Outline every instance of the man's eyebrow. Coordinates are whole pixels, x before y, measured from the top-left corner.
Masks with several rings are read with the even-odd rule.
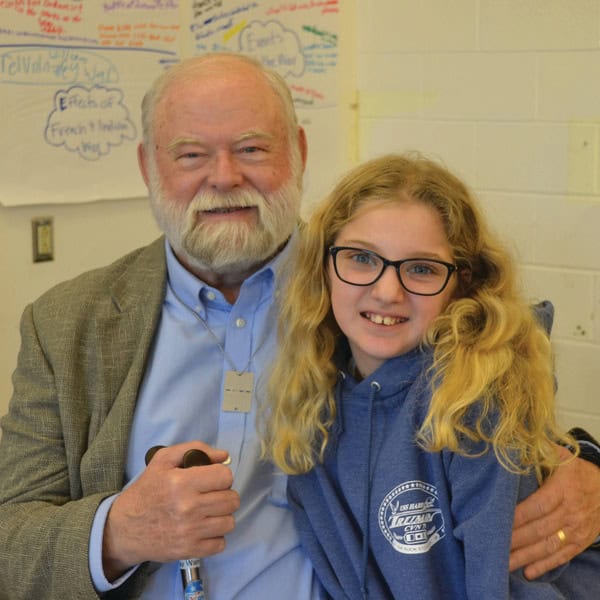
[[[180,137],[176,138],[166,146],[166,150],[170,152],[180,146],[187,144],[196,145],[202,146],[203,144],[201,140],[194,138]]]
[[[252,130],[242,134],[237,138],[236,143],[247,141],[249,139],[256,139],[254,138],[265,139],[270,141],[276,138],[274,135],[263,131],[257,130]]]

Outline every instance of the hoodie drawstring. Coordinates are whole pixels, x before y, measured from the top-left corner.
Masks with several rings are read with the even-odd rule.
[[[372,437],[373,426],[372,422],[373,414],[373,405],[376,394],[381,390],[381,386],[375,380],[370,383],[371,389],[369,396],[367,418],[367,429],[368,441],[366,463],[367,463],[366,478],[364,489],[364,513],[362,551],[362,568],[360,584],[361,588],[361,593],[363,600],[368,600],[368,591],[366,585],[368,557],[369,551],[370,506],[372,475],[371,459],[373,442]]]

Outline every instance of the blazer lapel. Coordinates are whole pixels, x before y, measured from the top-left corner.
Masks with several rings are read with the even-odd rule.
[[[111,303],[108,309],[96,317],[97,355],[94,409],[90,424],[88,450],[82,458],[81,469],[82,488],[85,495],[106,490],[117,490],[122,487],[129,435],[138,393],[148,355],[160,317],[166,287],[166,265],[164,251],[164,238],[160,238],[141,252],[131,264],[113,284],[110,290]]]

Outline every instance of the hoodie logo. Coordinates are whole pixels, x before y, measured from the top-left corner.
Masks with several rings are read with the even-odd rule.
[[[433,545],[445,536],[445,525],[443,516],[439,503],[436,487],[422,481],[415,480],[405,482],[397,486],[386,496],[381,504],[378,515],[379,528],[395,550],[404,554],[421,554],[429,551]]]

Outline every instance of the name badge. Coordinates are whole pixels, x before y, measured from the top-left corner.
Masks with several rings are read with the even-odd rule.
[[[248,413],[251,409],[254,373],[245,371],[240,373],[235,371],[225,371],[224,392],[222,410],[229,412],[241,412]]]

